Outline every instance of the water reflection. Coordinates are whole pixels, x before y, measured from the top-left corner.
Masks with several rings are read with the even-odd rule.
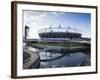
[[[88,60],[88,63],[89,61],[88,66],[90,66],[90,52],[84,51],[83,53],[82,51],[76,52],[72,52],[74,53],[70,52],[71,53],[68,52],[63,53],[53,52],[43,52],[45,51],[41,52],[42,51],[36,48],[31,47],[27,47],[28,50],[29,48],[29,50],[38,52],[38,53],[40,57],[40,67],[38,68],[49,68],[64,67],[70,67],[79,66],[83,65],[81,66],[86,66]]]
[[[47,60],[51,60],[62,56],[64,54],[58,53],[54,52],[56,53],[45,52],[41,52],[39,53],[41,61],[45,60],[43,61]]]
[[[41,61],[40,67],[43,68],[47,68],[60,67],[69,67],[80,66],[83,61],[85,61],[85,60],[87,56],[87,55],[81,52],[75,52],[77,53],[73,53],[67,54],[67,53],[64,55],[58,58],[53,59],[46,61]]]

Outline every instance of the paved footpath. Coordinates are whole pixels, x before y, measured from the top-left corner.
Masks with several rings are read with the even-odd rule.
[[[39,59],[39,55],[35,52],[28,50],[24,50],[27,54],[28,52],[31,57],[26,60],[25,59],[26,63],[23,64],[23,69],[29,69],[29,67],[33,64]]]

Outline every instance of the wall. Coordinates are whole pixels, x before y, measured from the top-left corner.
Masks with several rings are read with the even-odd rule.
[[[15,80],[10,78],[11,58],[11,10],[10,12],[11,8],[10,8],[11,6],[11,0],[0,0],[0,80]],[[99,69],[99,73],[97,74],[80,75],[68,76],[57,77],[53,77],[47,78],[49,77],[43,78],[35,78],[34,80],[56,80],[54,79],[61,80],[81,80],[79,79],[84,80],[100,80],[100,69]],[[98,5],[99,9],[99,12],[98,12],[100,15],[100,1],[98,0],[30,0],[33,1],[39,1],[44,2],[59,3],[74,4],[78,4],[82,5],[80,4],[89,5]],[[28,78],[28,79],[25,80],[32,80],[34,79],[32,78]],[[98,21],[99,19],[98,23],[100,20],[100,16],[98,16]],[[99,42],[100,40],[100,36],[98,40]],[[100,56],[100,54],[98,54],[98,56],[99,58]],[[100,64],[97,65],[99,66],[97,67],[100,67]],[[100,33],[98,30],[98,34],[100,34]],[[97,43],[100,45],[100,42]],[[100,58],[99,61],[98,63],[99,63],[100,62]],[[99,23],[98,26],[100,25]],[[99,30],[99,26],[98,29]],[[23,78],[22,80],[24,80]],[[100,51],[98,52],[99,53]]]

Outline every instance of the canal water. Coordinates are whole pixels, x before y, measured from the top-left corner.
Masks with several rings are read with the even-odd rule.
[[[42,51],[38,49],[32,47],[28,47],[30,50],[38,52],[38,53],[40,57],[40,67],[38,68],[51,68],[64,67],[68,67],[83,66],[90,66],[90,52],[86,50],[86,51],[71,52],[57,53],[59,52],[53,51],[55,52],[50,52]]]

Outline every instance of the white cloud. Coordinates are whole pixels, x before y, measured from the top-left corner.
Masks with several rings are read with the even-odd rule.
[[[58,12],[60,13],[56,12],[51,12],[51,14],[58,15],[62,15],[66,13],[63,12]]]
[[[23,13],[24,19],[24,25],[28,24],[26,25],[34,24],[42,20],[42,18],[46,17],[48,13],[46,12],[42,12],[42,15],[41,12],[33,11],[24,11],[24,15]]]
[[[44,18],[48,15],[48,12],[42,12],[42,13],[39,11],[24,11],[23,14],[23,18],[24,22],[23,20],[24,24],[23,26],[24,28],[25,26],[26,25],[30,27],[29,35],[31,35],[28,37],[33,38],[35,37],[38,38],[38,33],[37,33],[40,28],[43,28],[41,24],[38,23],[42,23],[41,22],[43,19]],[[24,29],[23,27],[23,34],[24,36]],[[34,32],[33,33],[33,31],[34,31]]]
[[[42,13],[41,15],[41,11],[24,11],[24,17],[26,17],[32,20],[36,20],[44,17],[47,16],[48,13],[46,12],[42,12]]]
[[[58,15],[58,13],[56,12],[51,12],[51,14]]]

